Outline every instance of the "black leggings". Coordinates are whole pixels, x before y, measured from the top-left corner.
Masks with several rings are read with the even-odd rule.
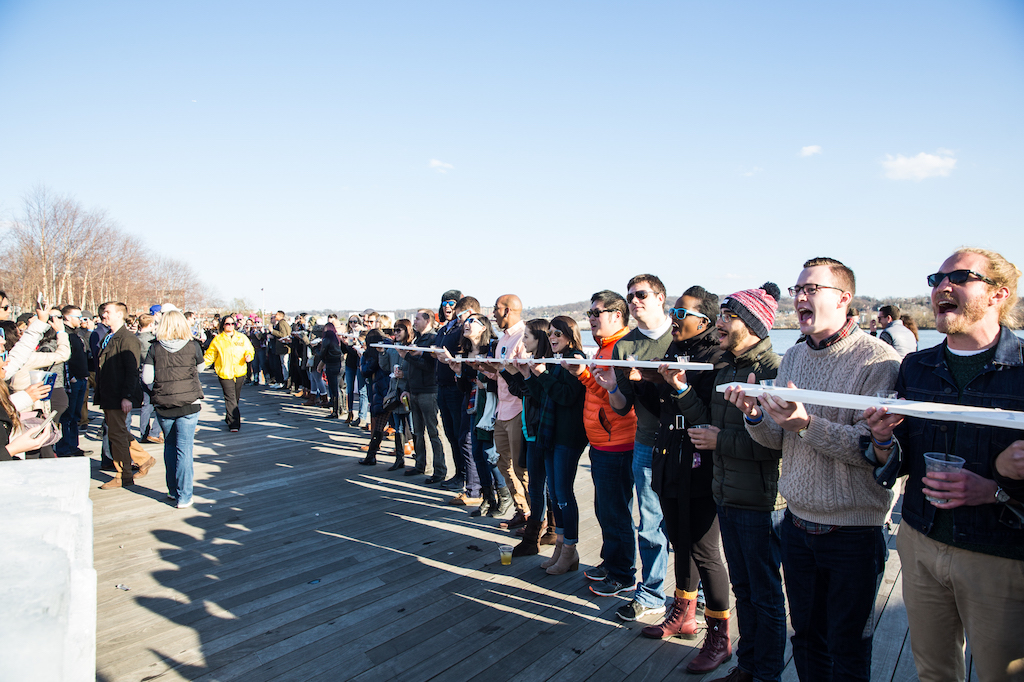
[[[707,607],[715,611],[727,611],[729,607],[729,577],[724,564],[716,505],[712,496],[691,498],[660,498],[667,534],[675,552],[674,569],[677,589],[696,592],[702,581]]]

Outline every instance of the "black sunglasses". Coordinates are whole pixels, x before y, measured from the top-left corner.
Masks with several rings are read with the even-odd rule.
[[[586,311],[587,318],[598,318],[601,314],[606,313],[614,313],[619,311],[606,309],[602,310],[595,309],[591,309]]]
[[[966,283],[973,274],[977,279],[995,287],[996,283],[993,280],[972,270],[964,269],[959,269],[947,273],[939,272],[928,275],[927,280],[928,285],[933,288],[938,287],[944,279],[948,278],[950,283],[956,285],[961,285]]]
[[[655,292],[646,290],[640,290],[635,292],[629,293],[626,298],[627,302],[631,302],[634,297],[640,300],[645,300],[649,296],[653,296]]]

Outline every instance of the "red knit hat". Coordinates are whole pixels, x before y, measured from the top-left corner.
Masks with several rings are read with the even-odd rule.
[[[778,308],[778,303],[781,292],[776,284],[767,281],[761,288],[744,290],[734,293],[723,300],[721,307],[737,314],[752,332],[759,338],[766,338],[773,325]]]

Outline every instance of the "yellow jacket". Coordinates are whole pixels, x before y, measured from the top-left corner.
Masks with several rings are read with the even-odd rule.
[[[252,360],[255,354],[253,346],[245,334],[238,332],[222,332],[215,337],[204,356],[205,364],[213,365],[218,376],[223,379],[234,379],[246,375],[247,362]]]

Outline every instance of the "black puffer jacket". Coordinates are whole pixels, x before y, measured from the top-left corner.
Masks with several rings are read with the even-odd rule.
[[[410,352],[405,355],[405,359],[409,364],[409,373],[407,379],[408,392],[415,394],[437,392],[436,366],[436,357],[433,353],[425,352],[416,357]],[[420,347],[428,347],[434,344],[436,334],[429,332],[418,337],[413,345]]]
[[[786,506],[777,489],[780,470],[781,451],[768,449],[752,440],[746,430],[741,410],[726,401],[723,393],[713,390],[710,402],[699,401],[696,396],[685,394],[679,400],[680,409],[691,423],[709,423],[721,429],[713,459],[714,463],[712,490],[717,504],[754,511],[769,511],[781,509]],[[770,338],[765,338],[748,351],[735,358],[729,352],[724,357],[725,365],[714,379],[714,387],[731,382],[747,382],[749,373],[755,373],[755,382],[776,377],[781,359],[772,349]]]
[[[675,498],[686,497],[707,497],[711,496],[712,460],[711,452],[701,451],[699,467],[693,467],[697,451],[687,434],[686,429],[704,422],[692,420],[681,413],[674,388],[663,382],[643,381],[637,391],[637,398],[653,413],[659,415],[660,421],[652,458],[652,489],[661,497]],[[724,368],[723,353],[718,344],[716,328],[711,328],[683,342],[673,342],[666,353],[665,360],[675,361],[677,356],[688,355],[691,362],[710,363],[717,369]],[[714,387],[715,371],[687,372],[688,393],[705,402],[709,400]],[[648,372],[646,376],[653,377],[654,372]]]

